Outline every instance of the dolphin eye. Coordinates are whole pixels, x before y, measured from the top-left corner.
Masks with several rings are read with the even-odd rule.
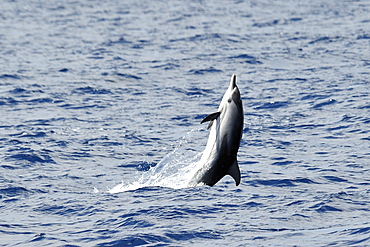
[[[230,97],[228,100],[228,103],[232,103],[230,102],[232,101]]]

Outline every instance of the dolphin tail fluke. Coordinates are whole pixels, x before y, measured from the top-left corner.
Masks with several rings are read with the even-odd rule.
[[[227,174],[234,178],[235,182],[236,182],[236,186],[238,186],[240,184],[241,178],[240,170],[236,159],[229,169]]]

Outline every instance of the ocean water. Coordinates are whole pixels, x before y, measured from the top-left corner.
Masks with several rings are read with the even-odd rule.
[[[79,1],[3,0],[0,4],[0,226],[0,246],[370,246],[370,2],[366,0],[260,1],[153,1],[83,0]],[[214,186],[186,187],[186,178],[204,149],[208,136],[207,124],[199,125],[202,118],[216,110],[232,74],[237,74],[244,107],[244,133],[238,156],[243,181],[238,187],[229,175]]]

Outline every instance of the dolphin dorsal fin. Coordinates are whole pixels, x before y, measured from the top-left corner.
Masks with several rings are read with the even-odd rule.
[[[210,114],[204,118],[201,122],[201,124],[208,121],[212,121],[216,119],[220,116],[221,112],[217,112]]]
[[[236,186],[240,185],[241,177],[240,171],[236,158],[234,162],[229,169],[227,174],[234,178],[235,182],[236,182]]]

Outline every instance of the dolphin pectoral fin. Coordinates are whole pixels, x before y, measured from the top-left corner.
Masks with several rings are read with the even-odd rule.
[[[208,121],[212,121],[216,119],[220,116],[221,112],[217,112],[213,113],[205,117],[201,122],[201,124]]]
[[[234,178],[235,182],[236,182],[236,186],[238,186],[240,184],[241,178],[240,170],[236,159],[229,169],[227,174]]]
[[[211,128],[213,124],[214,121],[212,121],[214,120],[210,121],[209,126],[208,124],[207,130]]]

